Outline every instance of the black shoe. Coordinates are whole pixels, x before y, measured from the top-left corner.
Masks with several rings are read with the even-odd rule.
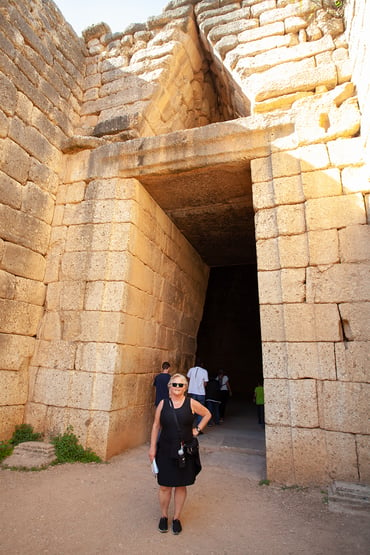
[[[166,517],[161,517],[159,522],[158,529],[161,533],[165,533],[168,532],[168,518]]]
[[[182,530],[182,528],[180,520],[176,519],[174,519],[172,525],[172,531],[174,535],[178,535]]]

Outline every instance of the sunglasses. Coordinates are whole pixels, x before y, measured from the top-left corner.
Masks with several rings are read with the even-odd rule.
[[[185,386],[185,384],[181,383],[176,383],[175,382],[171,383],[171,386],[174,387],[179,387],[181,388]]]

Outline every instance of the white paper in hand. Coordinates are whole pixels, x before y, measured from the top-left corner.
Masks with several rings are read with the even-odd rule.
[[[153,475],[157,475],[158,473],[158,467],[155,459],[153,459],[153,461],[151,465],[151,467]]]

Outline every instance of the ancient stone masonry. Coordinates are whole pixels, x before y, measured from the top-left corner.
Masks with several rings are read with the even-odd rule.
[[[114,34],[104,22],[87,29],[79,39],[52,2],[3,0],[0,7],[0,351],[0,440],[11,436],[15,425],[25,421],[48,436],[72,426],[84,444],[106,458],[147,440],[152,417],[152,379],[162,360],[169,358],[183,372],[193,361],[211,265],[201,248],[208,236],[215,237],[208,215],[216,209],[219,236],[227,218],[248,230],[250,243],[256,246],[266,408],[267,477],[285,483],[370,482],[369,373],[369,212],[368,128],[369,78],[366,70],[368,39],[363,31],[369,24],[368,1],[346,0],[340,14],[330,0],[173,0],[161,14]],[[197,214],[194,227],[207,230],[197,242],[182,223]]]

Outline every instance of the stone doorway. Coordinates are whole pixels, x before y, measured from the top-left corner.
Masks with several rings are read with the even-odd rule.
[[[250,168],[249,163],[242,162],[222,164],[164,176],[148,176],[139,180],[198,252],[210,269],[210,275],[202,320],[197,339],[197,354],[203,361],[210,373],[216,373],[221,367],[229,375],[234,394],[247,403],[252,402],[254,388],[262,377],[262,363],[254,222]]]

